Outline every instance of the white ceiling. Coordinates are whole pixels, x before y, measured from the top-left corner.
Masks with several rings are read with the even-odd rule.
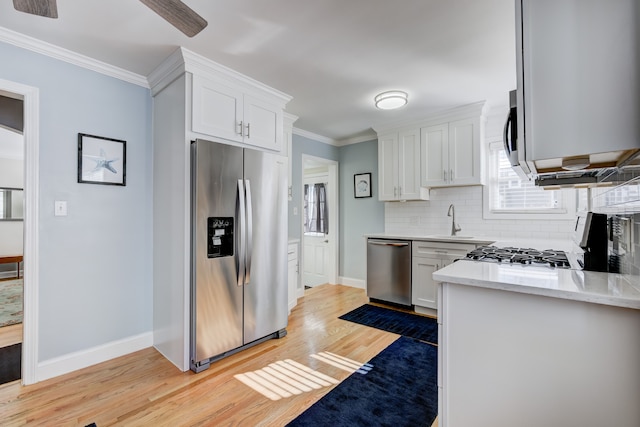
[[[141,3],[134,0],[59,0],[58,19],[43,18],[15,11],[10,1],[0,1],[0,26],[53,44],[141,75],[146,76],[179,45],[293,96],[286,110],[300,117],[295,127],[336,140],[359,139],[372,133],[372,127],[419,118],[438,111],[487,99],[493,105],[506,103],[509,90],[515,88],[515,25],[513,0],[189,0],[184,1],[208,21],[208,27],[193,38],[188,38]],[[380,111],[373,106],[373,97],[378,93],[392,88],[409,92],[409,104],[397,111]]]

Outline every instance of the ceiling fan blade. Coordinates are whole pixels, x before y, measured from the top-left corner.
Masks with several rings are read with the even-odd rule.
[[[14,9],[18,11],[24,12],[30,14],[51,18],[58,18],[57,6],[56,0],[13,0]]]
[[[186,35],[189,37],[193,37],[201,31],[208,25],[207,21],[180,0],[139,0],[144,4]]]

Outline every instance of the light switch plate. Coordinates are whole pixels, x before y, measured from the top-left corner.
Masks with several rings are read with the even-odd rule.
[[[54,204],[54,215],[57,216],[67,216],[67,202],[65,201],[55,201]]]

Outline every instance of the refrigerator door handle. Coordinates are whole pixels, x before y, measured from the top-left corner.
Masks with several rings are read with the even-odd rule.
[[[244,264],[245,258],[245,247],[244,240],[246,223],[245,193],[242,179],[238,179],[237,212],[236,218],[239,220],[238,234],[236,237],[236,243],[237,247],[235,252],[235,256],[237,276],[237,286],[243,286],[245,278],[244,276],[245,272]]]
[[[250,181],[245,179],[246,201],[246,234],[247,238],[246,259],[245,284],[249,284],[250,282],[252,259],[253,240],[252,231],[253,220],[252,219],[252,199]]]

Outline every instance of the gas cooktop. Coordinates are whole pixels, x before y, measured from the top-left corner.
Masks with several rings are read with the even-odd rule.
[[[487,262],[506,263],[543,266],[562,268],[571,268],[570,263],[565,251],[547,249],[543,250],[539,250],[530,248],[503,247],[489,246],[481,246],[466,254],[467,259]]]

